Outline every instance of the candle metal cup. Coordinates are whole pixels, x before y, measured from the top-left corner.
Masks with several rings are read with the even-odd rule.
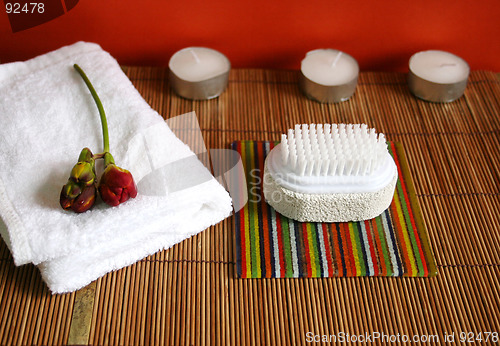
[[[323,103],[337,103],[348,100],[354,93],[357,83],[358,76],[349,82],[344,84],[331,86],[319,84],[310,80],[301,72],[299,83],[300,88],[305,95],[309,98],[318,102]]]
[[[170,77],[170,82],[175,92],[180,96],[187,99],[198,100],[206,100],[216,98],[227,88],[229,75],[229,71],[219,75],[202,81],[192,82],[181,79],[170,70],[169,79]]]
[[[410,59],[409,64],[408,85],[411,93],[417,97],[426,101],[441,103],[446,103],[455,101],[464,94],[467,84],[470,69],[467,63],[459,57],[447,52],[439,51],[424,51],[414,54]],[[450,79],[448,75],[443,80],[443,75],[437,77],[440,68],[450,68],[454,68],[453,73],[459,73]],[[428,66],[423,65],[426,62]]]
[[[416,75],[410,70],[408,77],[408,86],[413,95],[426,101],[441,103],[446,103],[455,101],[463,95],[467,84],[467,79],[454,83],[437,83],[426,80]]]
[[[356,60],[350,55],[340,51],[331,49],[320,49],[311,51],[306,54],[306,58],[302,62],[299,80],[299,86],[301,90],[308,98],[321,103],[339,103],[347,100],[354,94],[357,84],[359,72],[359,66]],[[331,68],[336,65],[340,58],[349,62],[352,75],[352,78],[346,80],[339,84],[327,83],[323,84],[313,80],[304,74],[305,61],[310,57],[314,57],[316,54],[322,54],[323,58],[327,54],[333,54],[334,58]],[[313,62],[310,60],[306,63],[310,67]]]

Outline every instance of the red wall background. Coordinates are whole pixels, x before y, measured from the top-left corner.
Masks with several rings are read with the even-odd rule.
[[[385,0],[257,0],[248,1],[228,0],[186,0],[182,1],[140,0],[81,0],[69,11],[56,19],[32,28],[13,33],[4,7],[0,11],[0,63],[23,60],[80,40],[97,42],[123,65],[167,65],[170,56],[180,48],[196,45],[214,48],[226,54],[234,67],[251,67],[297,69],[306,51],[317,48],[336,48],[353,55],[358,61],[362,70],[406,71],[409,57],[419,50],[438,49],[452,52],[467,60],[472,69],[500,70],[500,0],[421,0],[417,1]]]

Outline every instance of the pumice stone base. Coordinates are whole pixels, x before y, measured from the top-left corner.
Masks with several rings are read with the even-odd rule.
[[[273,178],[266,167],[264,171],[263,191],[266,201],[279,213],[289,218],[302,222],[340,222],[359,221],[371,219],[383,213],[391,204],[394,194],[397,178],[397,172],[394,176],[391,182],[380,190],[373,192],[351,193],[343,193],[311,194],[292,191],[278,184]]]

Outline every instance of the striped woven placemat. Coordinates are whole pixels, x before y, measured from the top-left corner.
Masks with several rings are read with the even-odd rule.
[[[417,202],[414,196],[413,186],[401,145],[397,143],[389,143],[389,150],[396,162],[399,176],[393,200],[389,208],[379,216],[373,219],[359,222],[335,223],[309,223],[292,220],[278,213],[265,202],[262,190],[264,159],[276,143],[267,141],[237,141],[232,144],[232,149],[240,153],[245,170],[248,193],[248,202],[235,216],[235,235],[237,267],[237,273],[240,278],[281,278],[351,276],[398,276],[423,277],[436,275],[437,271]]]

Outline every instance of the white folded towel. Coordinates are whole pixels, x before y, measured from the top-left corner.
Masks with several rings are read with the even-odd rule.
[[[174,135],[162,117],[149,106],[133,86],[114,59],[96,44],[79,42],[27,61],[0,65],[0,217],[0,233],[11,251],[16,265],[31,263],[38,265],[43,278],[53,293],[69,292],[80,288],[108,272],[131,264],[162,249],[168,248],[229,216],[232,210],[230,196],[201,163],[190,149]],[[73,67],[74,62],[79,64],[89,77],[102,101],[108,120],[110,148],[117,165],[131,171],[138,186],[138,196],[117,207],[110,207],[99,199],[91,210],[81,214],[65,211],[59,206],[59,195],[82,148],[88,147],[95,153],[102,152],[102,134],[99,114],[93,99],[83,81]]]

